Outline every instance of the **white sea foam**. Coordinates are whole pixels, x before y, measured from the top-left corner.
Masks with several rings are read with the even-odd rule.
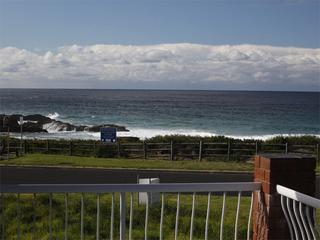
[[[60,115],[59,113],[55,112],[54,113],[50,113],[46,116],[48,117],[52,119],[52,120],[56,120]]]
[[[218,136],[218,134],[207,132],[192,130],[171,130],[149,129],[130,129],[130,132],[119,132],[116,134],[120,137],[137,137],[142,140],[153,137],[158,135],[162,136],[167,135],[176,135],[199,136],[203,137],[208,136]],[[59,131],[52,125],[47,127],[48,133],[26,133],[23,137],[34,139],[34,138],[41,139],[83,139],[100,140],[100,132],[75,131]],[[223,135],[229,137],[236,139],[245,139],[262,140],[266,140],[277,136],[281,136],[285,137],[290,136],[300,136],[311,135],[315,136],[320,137],[320,134],[268,134],[264,135]],[[21,137],[18,134],[17,137]]]
[[[304,134],[300,133],[302,134],[275,134],[257,135],[224,135],[224,136],[236,139],[245,139],[262,140],[267,140],[278,136],[287,137],[296,137],[309,135],[307,136],[313,136],[320,137],[320,134]]]
[[[48,123],[43,125],[43,129],[48,131],[48,133],[56,133],[64,131],[65,132],[75,132],[73,131],[66,131],[67,128],[66,125],[62,124],[58,122],[52,121],[54,122]]]
[[[154,137],[160,135],[160,136],[171,135],[180,135],[195,136],[208,137],[212,136],[216,136],[217,134],[210,132],[196,130],[176,129],[149,129],[137,128],[133,128],[128,132],[120,132],[117,134],[121,137],[122,136],[130,136],[137,137],[141,139],[144,139]]]
[[[237,139],[245,139],[262,140],[266,140],[278,136],[288,137],[289,136],[297,136],[312,135],[320,137],[320,134],[280,134],[276,134],[254,135],[237,135],[219,134],[212,132],[201,131],[197,130],[181,129],[149,129],[137,128],[133,128],[128,132],[118,132],[116,136],[123,137],[137,137],[143,140],[157,136],[174,135],[196,136],[205,137],[217,136],[221,135],[232,138]],[[100,136],[100,132],[87,132],[87,134],[96,139],[99,139]]]
[[[297,136],[301,136],[310,135],[320,137],[320,134],[302,134],[304,133],[296,134],[276,134],[254,135],[238,135],[218,134],[213,132],[196,130],[188,129],[155,129],[133,128],[129,128],[130,132],[118,132],[117,135],[119,137],[136,137],[142,140],[150,138],[157,136],[174,135],[196,136],[205,137],[217,136],[221,135],[232,138],[237,139],[266,140],[278,136],[288,137]],[[26,138],[39,138],[44,139],[48,138],[53,139],[83,139],[100,140],[100,132],[78,131],[66,131],[65,126],[54,123],[44,124],[42,128],[48,131],[48,133],[35,133],[25,134]]]
[[[218,134],[203,131],[193,130],[174,129],[176,130],[168,129],[169,130],[160,129],[147,129],[137,128],[133,128],[128,132],[117,132],[117,136],[120,137],[136,137],[143,140],[149,138],[155,137],[155,136],[176,135],[198,136],[205,137],[215,136]],[[88,138],[100,139],[100,133],[98,132],[86,132]],[[81,135],[77,131],[78,136]],[[84,138],[85,136],[81,134]]]
[[[23,124],[28,123],[38,123],[38,121],[24,120],[23,119]],[[18,120],[18,122],[19,122],[19,121]],[[20,124],[19,123],[19,125],[20,125]]]

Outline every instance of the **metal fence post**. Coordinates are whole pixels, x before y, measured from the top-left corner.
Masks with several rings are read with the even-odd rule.
[[[171,141],[170,144],[170,159],[172,162],[174,158],[173,147],[173,141]]]
[[[121,156],[121,146],[119,140],[117,143],[117,155],[119,159]]]
[[[126,205],[125,194],[126,193],[122,192],[120,194],[120,240],[125,240],[126,224]]]
[[[96,142],[93,142],[93,154],[95,157],[96,153]]]
[[[320,159],[319,158],[319,144],[316,144],[316,156],[317,162],[318,164]]]
[[[49,153],[49,140],[46,140],[46,153]]]
[[[201,140],[199,143],[199,161],[203,160],[202,159],[202,148],[203,144]]]
[[[230,159],[231,145],[231,144],[230,140],[228,140],[228,148],[227,152],[228,150],[227,154],[228,162]]]
[[[285,154],[288,154],[288,143],[286,141],[285,148]]]
[[[11,159],[10,158],[10,137],[9,126],[8,128],[7,143],[7,160]]]
[[[70,152],[69,153],[71,157],[73,154],[73,143],[71,140],[69,143],[69,148]]]
[[[255,144],[255,153],[257,156],[258,152],[258,141],[256,141]]]
[[[26,154],[27,150],[27,140],[24,140],[24,146],[23,144],[24,148],[24,154]]]
[[[144,155],[144,159],[148,158],[147,157],[147,146],[145,141],[143,141],[143,147]]]

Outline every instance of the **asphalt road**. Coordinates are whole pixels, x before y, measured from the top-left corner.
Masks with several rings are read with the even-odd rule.
[[[2,184],[31,184],[29,183],[38,184],[89,184],[112,183],[137,183],[137,177],[144,178],[159,177],[161,183],[206,182],[249,182],[253,181],[253,174],[249,173],[221,173],[209,172],[179,171],[139,170],[117,169],[105,169],[83,168],[64,168],[52,167],[48,168],[40,167],[7,167],[2,166],[0,169],[0,180]]]

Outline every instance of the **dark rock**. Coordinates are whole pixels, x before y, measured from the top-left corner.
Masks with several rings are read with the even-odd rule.
[[[100,132],[101,127],[113,127],[117,129],[117,131],[129,131],[124,126],[120,126],[113,124],[97,125],[93,126],[79,125],[79,126],[57,120],[52,119],[48,117],[38,114],[24,116],[20,114],[8,115],[0,114],[0,132],[4,132],[8,131],[8,126],[10,132],[20,132],[20,128],[19,121],[21,116],[23,116],[24,120],[23,128],[23,132],[49,132],[45,129],[53,129],[56,131],[81,131]],[[51,125],[44,125],[49,124]]]
[[[28,121],[23,124],[23,132],[45,132],[47,131],[42,128],[43,124],[48,123],[52,120],[51,119],[41,115],[31,115],[27,116],[24,116],[24,121]],[[0,132],[4,132],[8,131],[8,126],[10,132],[20,132],[20,126],[18,122],[20,121],[21,114],[7,115],[1,114],[0,117]]]
[[[33,114],[35,115],[30,115],[24,116],[24,120],[27,121],[37,121],[38,123],[43,125],[44,124],[51,123],[53,120],[51,118],[38,114]],[[21,116],[20,114],[19,117]]]

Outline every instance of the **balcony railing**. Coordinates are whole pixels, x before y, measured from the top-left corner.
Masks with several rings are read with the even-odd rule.
[[[26,195],[31,196],[32,202],[32,207],[35,213],[36,207],[44,202],[37,202],[37,196],[41,194],[47,194],[48,200],[44,207],[48,207],[48,239],[53,239],[53,196],[64,194],[64,239],[68,239],[69,218],[69,214],[70,205],[69,198],[71,194],[77,194],[80,198],[80,202],[78,211],[80,212],[80,230],[78,239],[83,240],[85,235],[85,203],[84,194],[96,194],[95,233],[95,239],[100,239],[101,233],[101,228],[106,226],[101,224],[101,197],[106,194],[111,195],[110,216],[110,229],[108,239],[133,239],[133,232],[134,224],[133,220],[135,213],[134,194],[141,192],[154,193],[158,193],[161,195],[159,204],[152,205],[148,197],[145,206],[144,222],[143,231],[144,239],[148,239],[149,223],[150,213],[151,208],[158,207],[160,212],[159,220],[158,239],[168,239],[164,234],[165,207],[166,203],[165,199],[167,195],[176,195],[175,216],[175,223],[172,229],[172,235],[174,239],[179,239],[179,224],[181,200],[182,194],[193,198],[190,205],[191,211],[190,218],[189,239],[193,239],[195,228],[195,222],[196,206],[197,200],[196,196],[200,195],[206,199],[206,217],[205,215],[204,239],[209,239],[209,230],[211,226],[211,197],[217,195],[222,198],[222,202],[220,216],[219,239],[224,239],[224,234],[226,211],[228,207],[226,204],[228,196],[236,197],[237,201],[234,215],[233,238],[238,240],[239,219],[241,204],[241,199],[244,195],[249,196],[250,200],[249,208],[245,209],[247,217],[246,239],[250,239],[251,231],[251,219],[253,204],[253,192],[261,190],[261,183],[251,182],[231,182],[227,183],[187,183],[155,184],[33,184],[1,185],[2,225],[2,239],[12,239],[13,236],[7,236],[5,229],[8,225],[10,221],[4,213],[7,205],[6,197],[10,196],[15,198],[16,202],[16,218],[17,230],[14,237],[16,239],[25,239],[21,230],[22,221],[21,196]],[[35,233],[36,215],[34,212],[31,219],[32,229],[32,238],[36,240]],[[116,199],[115,194],[119,194],[119,221],[116,217]],[[118,235],[114,230],[119,228]]]
[[[281,206],[288,224],[289,229],[290,233],[291,239],[301,239],[305,240],[312,239],[319,239],[319,234],[316,227],[317,226],[316,219],[316,210],[320,208],[320,200],[307,195],[301,193],[289,188],[277,184],[277,191],[281,196]]]

